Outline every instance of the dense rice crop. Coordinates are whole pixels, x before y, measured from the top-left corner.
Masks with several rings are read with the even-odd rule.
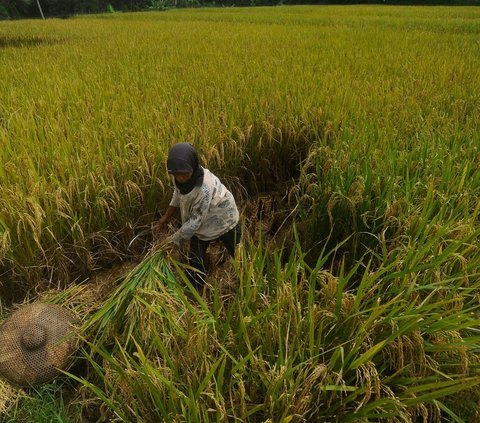
[[[163,256],[153,256],[123,280],[115,294],[100,305],[87,324],[86,334],[98,340],[85,350],[95,374],[83,383],[123,420],[157,421],[162,418],[174,421],[314,419],[325,421],[385,418],[408,422],[418,416],[433,420],[453,415],[450,395],[464,387],[477,402],[478,305],[480,182],[480,8],[475,8],[355,7],[287,7],[244,9],[215,9],[84,17],[67,20],[5,22],[0,24],[0,247],[3,286],[22,291],[48,280],[64,286],[72,279],[129,253],[127,246],[138,227],[148,224],[169,199],[170,189],[164,167],[165,152],[173,142],[188,140],[197,145],[207,166],[217,172],[241,199],[291,179],[289,194],[299,240],[286,249],[252,240],[230,276],[239,283],[232,301],[224,303],[215,289],[206,301],[178,287],[161,290],[164,281],[184,283],[179,270]],[[471,418],[471,402],[453,409]]]
[[[241,176],[243,183],[264,190],[271,180],[288,178],[309,145],[329,150],[319,155],[323,188],[321,201],[328,201],[332,192],[347,190],[356,177],[369,178],[376,189],[395,189],[395,178],[409,178],[398,193],[376,191],[374,200],[387,204],[404,199],[411,205],[424,185],[430,182],[443,191],[479,187],[474,174],[478,160],[479,56],[477,8],[399,8],[298,7],[294,8],[176,11],[65,20],[6,22],[0,24],[0,143],[1,253],[2,267],[26,282],[54,275],[67,278],[72,268],[83,271],[93,268],[99,259],[123,252],[135,225],[148,222],[169,196],[163,162],[168,144],[185,139],[197,144],[207,164],[225,177]],[[456,184],[463,176],[464,186]]]

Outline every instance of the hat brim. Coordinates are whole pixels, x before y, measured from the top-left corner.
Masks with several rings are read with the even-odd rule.
[[[74,324],[75,320],[70,312],[57,305],[40,303],[33,303],[19,309],[3,322],[0,328],[0,375],[14,385],[25,387],[38,385],[49,381],[60,373],[60,369],[65,370],[69,364],[76,344]],[[41,323],[47,334],[45,343],[33,350],[26,348],[22,343],[22,336],[31,324]]]

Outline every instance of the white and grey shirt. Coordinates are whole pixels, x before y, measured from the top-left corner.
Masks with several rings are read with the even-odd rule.
[[[172,236],[172,240],[175,244],[180,245],[184,242],[189,240],[194,234],[201,240],[209,241],[218,238],[235,227],[239,220],[239,213],[233,195],[220,181],[212,172],[204,168],[203,185],[194,187],[189,193],[184,195],[180,193],[179,189],[175,187],[170,206],[179,207],[181,215],[182,227]]]

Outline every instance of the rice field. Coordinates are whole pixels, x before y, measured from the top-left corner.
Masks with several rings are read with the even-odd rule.
[[[100,406],[103,421],[272,421],[475,421],[478,417],[479,352],[480,214],[480,7],[284,6],[267,8],[227,8],[87,16],[64,20],[0,22],[0,258],[2,306],[37,294],[75,310],[85,323],[79,359],[84,369],[64,382],[84,387],[72,407],[94,403]],[[171,185],[164,164],[169,146],[187,140],[197,147],[205,164],[225,181],[243,206],[247,236],[236,260],[210,277],[212,287],[199,296],[185,280],[182,266],[163,251],[154,251],[106,291],[93,296],[82,283],[95,271],[139,256],[129,242],[159,215],[170,199]],[[269,233],[267,218],[248,202],[277,193],[284,223]],[[9,408],[10,419],[21,419],[21,411]]]

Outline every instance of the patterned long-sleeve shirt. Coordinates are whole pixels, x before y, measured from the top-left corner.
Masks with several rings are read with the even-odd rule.
[[[203,241],[212,240],[217,238],[234,228],[237,224],[239,220],[239,213],[233,196],[214,174],[207,169],[204,169],[204,177],[202,186],[194,187],[190,193],[182,195],[176,186],[169,206],[180,207],[182,226],[172,237],[172,241],[178,245],[188,240],[194,235]]]

